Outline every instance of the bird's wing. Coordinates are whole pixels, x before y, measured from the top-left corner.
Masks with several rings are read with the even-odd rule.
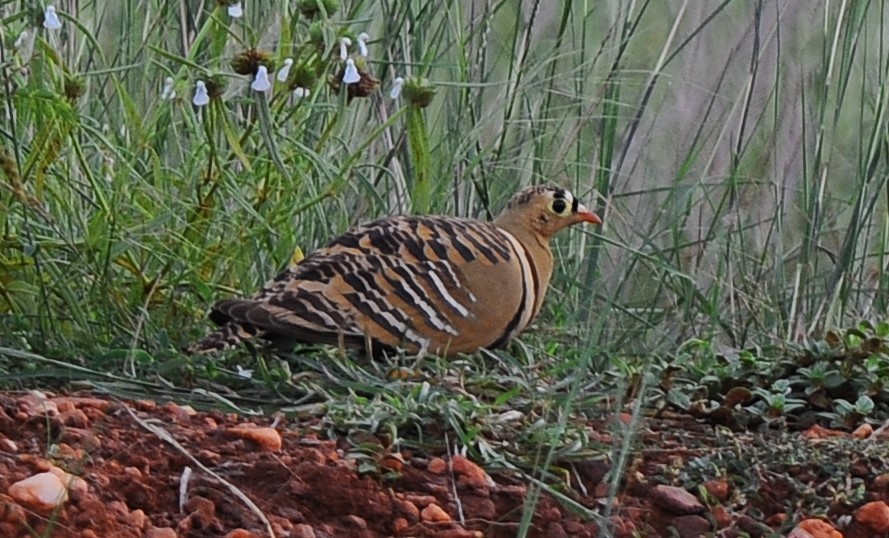
[[[214,305],[211,319],[223,325],[219,330],[196,344],[193,349],[219,349],[256,336],[283,336],[306,342],[363,345],[367,337],[386,346],[402,346],[412,350],[425,350],[433,343],[438,350],[471,328],[477,296],[471,290],[472,277],[476,270],[489,271],[498,265],[512,262],[514,257],[508,241],[495,226],[482,222],[442,217],[397,217],[374,222],[352,230],[278,275],[251,298],[222,300]]]

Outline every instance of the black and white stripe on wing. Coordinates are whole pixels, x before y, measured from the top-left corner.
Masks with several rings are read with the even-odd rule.
[[[396,307],[390,302],[385,297],[373,282],[373,275],[367,271],[364,270],[343,275],[344,282],[351,287],[352,291],[342,295],[355,309],[398,340],[405,340],[424,349],[428,346],[428,339],[422,337],[416,333],[414,325],[406,313]]]
[[[397,296],[407,305],[411,306],[420,319],[424,321],[427,326],[435,330],[455,336],[459,333],[450,323],[444,313],[440,312],[435,305],[426,300],[427,294],[425,290],[416,283],[419,276],[416,264],[409,266],[401,260],[393,257],[387,257],[388,267],[392,272],[383,271],[383,276]]]
[[[419,275],[448,307],[462,318],[468,317],[470,313],[469,306],[477,301],[474,295],[463,287],[450,263],[442,261],[436,262],[428,261],[421,264],[423,269]],[[470,304],[465,306],[458,298],[454,297],[455,293],[465,297]],[[449,286],[454,292],[448,291]]]

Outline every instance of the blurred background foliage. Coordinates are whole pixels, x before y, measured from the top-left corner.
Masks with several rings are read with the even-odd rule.
[[[221,296],[251,292],[291,259],[295,246],[309,252],[357,222],[403,212],[442,213],[488,218],[522,185],[550,182],[568,187],[606,220],[602,229],[574,230],[557,241],[558,273],[538,332],[525,339],[590,348],[601,361],[670,350],[694,337],[729,348],[807,340],[832,327],[885,316],[887,280],[887,15],[884,2],[861,0],[813,3],[793,0],[653,1],[362,1],[306,0],[244,1],[242,18],[231,17],[228,2],[170,0],[62,1],[55,4],[62,28],[44,28],[45,6],[38,1],[0,1],[0,94],[0,345],[69,359],[122,348],[169,356],[206,329],[205,309]],[[363,97],[342,83],[341,38],[353,41],[347,52],[362,72]],[[266,65],[274,88],[264,94],[250,88],[259,65]],[[211,89],[207,107],[192,104],[197,81]],[[419,85],[435,91],[427,107],[414,100]],[[396,77],[406,78],[406,90],[394,100],[389,92]],[[368,57],[360,56],[357,38],[368,33]],[[294,61],[284,82],[276,78],[288,57]]]

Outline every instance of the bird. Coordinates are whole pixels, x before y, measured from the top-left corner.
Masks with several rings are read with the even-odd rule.
[[[579,223],[603,224],[599,216],[582,205],[570,191],[554,185],[526,187],[514,195],[493,222],[448,216],[392,216],[357,226],[284,270],[251,297],[223,299],[213,304],[208,317],[220,327],[187,348],[190,353],[207,353],[224,350],[258,338],[272,341],[276,348],[300,343],[336,345],[342,350],[356,348],[374,357],[399,351],[420,357],[430,354],[447,357],[503,347],[529,325],[539,313],[555,266],[549,240],[560,230]]]

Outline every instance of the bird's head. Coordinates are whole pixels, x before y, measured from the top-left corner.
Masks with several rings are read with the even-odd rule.
[[[563,228],[582,222],[602,224],[601,219],[582,205],[569,190],[554,186],[536,186],[523,189],[511,198],[503,212],[495,221],[500,226],[508,230],[527,229],[547,240]]]

